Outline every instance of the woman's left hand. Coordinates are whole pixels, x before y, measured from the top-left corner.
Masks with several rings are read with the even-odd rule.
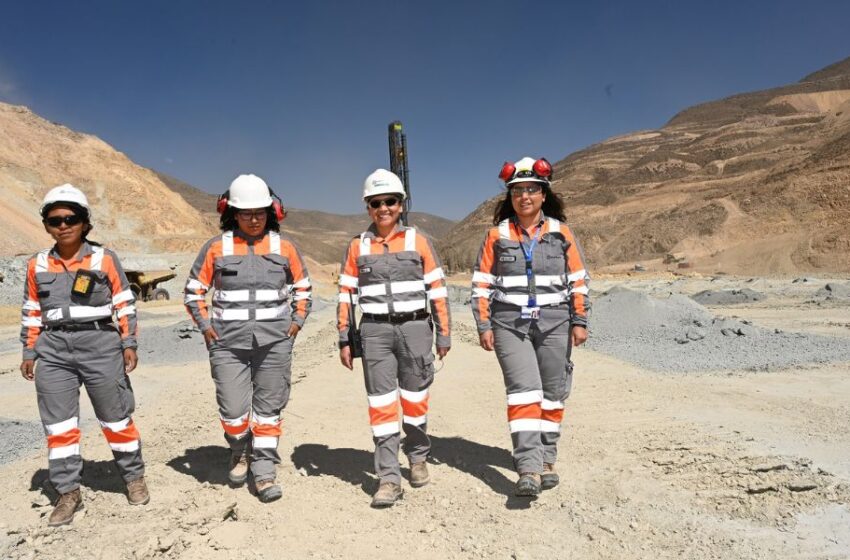
[[[301,328],[300,326],[294,323],[292,323],[288,331],[288,337],[293,338],[295,338],[299,332]]]
[[[436,349],[438,358],[441,360],[446,356],[450,349],[450,347],[439,347],[439,345]]]
[[[133,371],[136,367],[138,362],[137,351],[133,348],[127,348],[123,350],[123,356],[125,368],[125,373],[128,374]]]
[[[570,334],[572,341],[572,347],[579,347],[587,340],[588,336],[586,328],[581,326],[573,326],[570,330]]]

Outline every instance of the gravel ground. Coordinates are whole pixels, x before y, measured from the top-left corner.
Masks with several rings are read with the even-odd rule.
[[[846,339],[762,329],[743,321],[715,316],[698,303],[683,295],[674,295],[660,299],[625,288],[614,288],[595,299],[590,324],[592,329],[588,347],[648,369],[665,372],[725,371],[736,370],[764,371],[787,368],[804,364],[820,364],[839,361],[850,361],[850,342]]]
[[[748,288],[738,290],[704,290],[692,296],[693,300],[702,305],[707,305],[722,306],[754,302],[764,300],[766,296],[763,294]]]
[[[0,464],[5,464],[36,450],[44,448],[44,432],[40,423],[12,419],[0,418]]]

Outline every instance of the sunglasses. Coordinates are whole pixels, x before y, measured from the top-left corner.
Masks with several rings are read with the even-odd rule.
[[[83,218],[81,216],[74,214],[70,215],[62,216],[56,216],[45,218],[44,221],[49,227],[57,228],[63,223],[69,226],[74,226],[79,224],[83,222]]]
[[[267,216],[267,212],[265,209],[263,210],[254,211],[250,210],[241,210],[236,212],[237,216],[242,219],[247,221],[254,220],[260,221]]]
[[[395,207],[399,203],[399,199],[394,197],[389,197],[389,198],[378,200],[371,200],[368,202],[369,206],[373,209],[377,209],[384,205],[388,208]]]
[[[531,195],[539,194],[542,190],[542,186],[538,185],[529,185],[525,186],[517,186],[511,187],[510,192],[513,197],[521,197],[525,193]]]

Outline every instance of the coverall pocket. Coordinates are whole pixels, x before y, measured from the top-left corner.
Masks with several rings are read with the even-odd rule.
[[[131,384],[129,377],[125,374],[120,377],[117,381],[120,399],[123,409],[122,413],[124,417],[132,415],[135,409],[135,400]]]
[[[565,376],[564,395],[562,400],[564,401],[570,396],[572,384],[573,376],[574,363],[568,359],[565,370]]]
[[[414,360],[417,372],[418,375],[424,379],[434,378],[435,370],[434,364],[435,358],[433,353],[430,352],[423,356],[416,357]]]

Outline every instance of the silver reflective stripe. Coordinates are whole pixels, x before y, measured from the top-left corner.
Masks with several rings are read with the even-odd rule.
[[[398,396],[398,391],[397,389],[388,393],[380,395],[372,396],[367,396],[369,407],[376,408],[384,407],[393,403],[397,402]]]
[[[535,286],[565,286],[564,277],[563,275],[535,275]]]
[[[380,437],[393,434],[400,432],[399,426],[397,421],[393,421],[393,422],[372,426],[373,436],[376,437]]]
[[[36,327],[40,328],[43,324],[40,316],[26,316],[22,318],[22,326],[27,327]]]
[[[299,280],[292,285],[292,288],[296,289],[303,288],[309,288],[310,286],[310,281],[309,277],[305,277],[300,280]]]
[[[268,290],[265,289],[261,290],[256,290],[255,297],[256,301],[269,301],[286,300],[287,296],[285,292],[281,290]]]
[[[496,291],[494,294],[494,299],[498,301],[522,307],[528,305],[528,296],[524,294],[506,294]],[[564,292],[559,292],[554,294],[538,294],[536,297],[536,302],[538,306],[557,305],[564,301]]]
[[[73,417],[67,420],[52,424],[44,424],[46,435],[53,436],[62,434],[78,427],[78,417]]]
[[[246,289],[247,290],[215,290],[213,293],[213,301],[236,302],[247,302],[250,298],[250,291]]]
[[[487,283],[492,284],[496,282],[497,278],[491,274],[478,271],[475,271],[472,278],[472,282],[477,283]]]
[[[481,288],[475,287],[472,292],[472,297],[486,298],[489,299],[493,293],[492,289]]]
[[[36,259],[35,273],[48,271],[48,258],[49,250],[43,250],[37,254]]]
[[[352,288],[356,288],[360,280],[356,277],[344,274],[341,274],[339,280],[339,285]]]
[[[111,305],[104,306],[69,306],[69,314],[70,318],[96,318],[111,317],[112,313],[112,307]]]
[[[409,312],[418,310],[425,309],[427,304],[423,298],[422,300],[409,301],[405,302],[393,302],[394,312]]]
[[[443,298],[448,298],[448,292],[446,287],[440,287],[427,291],[427,296],[429,300],[433,300]]]
[[[112,300],[113,305],[118,305],[118,304],[133,300],[134,296],[131,290],[127,289],[114,296]]]
[[[245,321],[249,320],[249,310],[245,309],[224,309],[217,307],[212,308],[214,318],[223,321]]]
[[[499,234],[501,238],[506,239],[510,239],[510,224],[509,220],[504,220],[498,224],[498,228]]]
[[[424,275],[424,281],[426,284],[430,284],[439,279],[445,278],[445,275],[441,267],[438,267],[430,272]]]
[[[402,399],[408,402],[413,403],[418,403],[424,401],[428,396],[428,388],[420,391],[410,391],[402,389],[399,389],[400,395]]]
[[[580,286],[570,290],[570,293],[580,294],[587,295],[589,292],[589,288],[586,286]]]
[[[292,298],[294,301],[298,301],[302,300],[309,299],[313,296],[311,291],[303,291],[301,292],[296,292]]]
[[[200,301],[205,299],[205,295],[200,295],[187,293],[184,298],[184,303],[188,303],[196,301]]]
[[[390,285],[391,292],[394,294],[424,291],[425,287],[424,283],[420,280],[414,281],[404,281],[392,282]]]
[[[270,436],[254,436],[251,444],[253,448],[260,449],[276,449],[278,445],[278,438]]]
[[[289,315],[289,308],[284,305],[268,308],[260,308],[255,310],[255,314],[256,320],[266,320],[275,319]]]
[[[133,305],[129,305],[122,308],[117,311],[116,315],[117,319],[131,314],[135,314],[137,308]]]
[[[565,301],[565,295],[562,291],[554,294],[538,294],[536,297],[537,303],[539,306],[552,305],[557,305]]]
[[[507,406],[518,405],[523,405],[543,402],[544,399],[543,390],[533,390],[524,392],[514,393],[507,394]]]
[[[359,291],[361,297],[372,297],[386,295],[386,288],[385,284],[374,284],[372,285],[366,285],[360,286]]]
[[[270,254],[281,255],[281,241],[279,233],[270,230],[269,235],[269,250]]]
[[[222,256],[232,256],[234,252],[233,231],[228,231],[222,234]]]
[[[366,303],[360,302],[361,309],[364,313],[377,314],[389,314],[389,309],[388,304],[384,303]]]
[[[190,290],[195,290],[208,291],[209,287],[196,279],[190,279],[187,284],[186,288]]]
[[[339,301],[343,303],[350,303],[357,304],[358,300],[358,294],[351,294],[344,292],[339,292],[338,297]]]
[[[524,287],[528,285],[528,280],[526,276],[522,275],[514,275],[510,276],[505,276],[497,278],[496,284],[503,287],[507,288],[518,287]]]
[[[62,320],[64,316],[61,308],[57,308],[55,309],[51,309],[47,310],[45,317],[47,321],[57,321]]]
[[[549,217],[551,218],[548,218],[549,232],[560,232],[560,223],[557,219],[553,218]]]
[[[41,308],[40,304],[38,301],[32,300],[26,300],[22,307],[23,310],[40,310]]]
[[[537,419],[520,419],[509,421],[509,425],[511,433],[526,431],[532,431],[537,432],[541,431],[541,420]]]
[[[407,227],[405,231],[405,251],[416,251],[416,233],[415,228],[411,227]]]
[[[370,255],[371,249],[371,240],[367,237],[365,231],[360,237],[360,255]]]
[[[586,279],[587,275],[585,268],[568,275],[567,278],[568,282],[574,282],[581,279]]]
[[[95,271],[100,271],[102,267],[102,263],[104,255],[104,249],[101,247],[94,247],[92,252],[90,270]]]

